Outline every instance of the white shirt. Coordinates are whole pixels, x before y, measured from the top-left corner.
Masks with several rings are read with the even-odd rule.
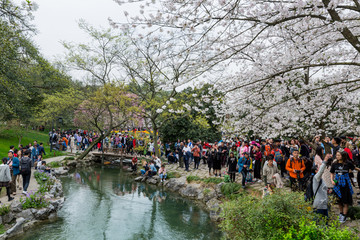
[[[186,154],[186,152],[191,152],[191,148],[188,146],[186,147],[184,147],[183,150]]]

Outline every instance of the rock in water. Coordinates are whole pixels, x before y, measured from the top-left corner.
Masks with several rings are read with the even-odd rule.
[[[17,219],[16,223],[13,227],[6,231],[7,236],[5,237],[9,238],[14,236],[23,232],[23,226],[25,222],[25,219],[21,217]]]

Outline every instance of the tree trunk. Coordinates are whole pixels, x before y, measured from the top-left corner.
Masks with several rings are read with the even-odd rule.
[[[90,145],[77,159],[77,160],[81,160],[86,157],[94,146],[98,143],[104,139],[104,136],[101,136],[98,138],[90,144]]]
[[[160,157],[159,151],[159,147],[157,141],[158,136],[157,133],[158,130],[156,125],[155,121],[152,121],[153,135],[152,133],[154,142],[155,155],[158,157]]]
[[[154,131],[153,135],[154,141],[154,145],[155,155],[158,157],[160,157],[159,150],[159,146],[157,142],[157,136],[158,138],[157,132],[158,131],[154,129],[153,131]]]

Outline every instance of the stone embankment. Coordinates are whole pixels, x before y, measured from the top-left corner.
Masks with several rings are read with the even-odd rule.
[[[217,184],[211,184],[205,185],[198,183],[188,183],[186,180],[186,175],[179,178],[174,178],[161,182],[159,176],[154,176],[150,178],[140,176],[134,179],[139,182],[145,182],[149,184],[162,186],[166,188],[171,191],[179,193],[182,196],[199,202],[203,204],[210,214],[210,218],[214,221],[218,221],[221,210],[220,205],[222,202],[223,195],[221,191],[221,185],[225,184],[224,182]]]
[[[9,207],[9,212],[2,216],[0,216],[0,224],[3,224],[8,230],[0,236],[0,240],[5,239],[12,238],[21,234],[28,230],[32,227],[41,222],[47,220],[55,220],[57,217],[57,212],[62,206],[64,202],[63,191],[61,181],[53,176],[51,177],[54,181],[54,185],[51,185],[50,191],[45,193],[44,200],[48,203],[46,207],[38,209],[34,208],[23,209],[23,204],[17,200],[13,200]],[[26,198],[25,196],[22,198]]]

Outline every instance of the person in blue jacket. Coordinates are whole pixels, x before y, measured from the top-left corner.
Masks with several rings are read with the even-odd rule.
[[[245,188],[245,186],[246,176],[250,167],[251,161],[250,157],[248,152],[245,152],[243,157],[240,158],[238,162],[238,170],[240,174],[241,172],[242,178],[242,187]]]
[[[14,156],[12,151],[9,151],[8,154],[7,166],[8,164],[9,166],[12,179],[10,185],[10,189],[12,194],[15,195],[16,193],[16,179],[17,177],[20,173],[19,167],[20,163],[18,158]]]

